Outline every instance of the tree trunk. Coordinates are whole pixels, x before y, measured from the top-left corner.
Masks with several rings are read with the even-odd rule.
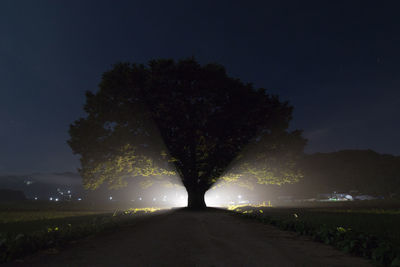
[[[190,209],[197,210],[204,209],[206,208],[205,199],[204,201],[205,190],[198,188],[191,188],[193,189],[185,188],[187,189],[188,197],[188,208]]]

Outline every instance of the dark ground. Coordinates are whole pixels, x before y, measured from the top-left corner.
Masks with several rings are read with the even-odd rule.
[[[52,249],[40,252],[17,262],[7,264],[7,266],[371,266],[366,260],[348,255],[324,244],[314,242],[304,236],[298,236],[294,233],[282,231],[274,227],[237,216],[225,211],[209,209],[205,211],[199,212],[180,210],[150,216],[137,221],[115,232],[94,236],[72,243],[60,250]]]

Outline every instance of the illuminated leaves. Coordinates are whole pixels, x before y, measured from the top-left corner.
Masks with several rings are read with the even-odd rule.
[[[140,182],[140,186],[144,189],[148,188],[154,184],[154,182],[149,180],[145,180]]]
[[[127,185],[127,178],[136,176],[147,177],[158,176],[165,175],[163,176],[175,175],[175,172],[157,166],[152,158],[137,154],[135,148],[128,144],[119,149],[119,153],[105,161],[101,161],[99,162],[86,164],[82,163],[83,167],[80,172],[84,180],[84,184],[87,189],[97,189],[103,182],[108,181],[110,188],[119,188]],[[149,181],[143,181],[143,187],[146,188],[153,184]]]
[[[151,207],[147,207],[145,208],[132,208],[127,210],[122,213],[125,215],[130,215],[138,213],[153,213],[157,211],[159,211],[162,209],[158,208]]]
[[[125,63],[116,64],[113,69],[104,73],[98,93],[87,93],[87,100],[84,108],[88,117],[77,120],[71,127],[69,144],[75,153],[81,155],[81,172],[86,188],[94,189],[105,183],[112,188],[118,188],[127,185],[127,178],[179,175],[186,188],[199,188],[198,192],[204,192],[220,179],[227,183],[238,183],[251,189],[250,179],[260,184],[281,184],[294,182],[301,178],[289,157],[275,157],[283,151],[303,152],[304,142],[300,132],[287,132],[293,108],[286,102],[280,102],[277,96],[267,94],[265,89],[254,87],[228,75],[223,66],[216,64],[201,65],[192,58],[179,61],[164,59],[150,61],[147,66]]]

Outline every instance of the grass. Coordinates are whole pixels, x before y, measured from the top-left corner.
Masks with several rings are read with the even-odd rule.
[[[4,203],[0,204],[0,263],[9,261],[39,250],[53,247],[62,246],[71,241],[107,230],[114,230],[123,225],[130,224],[143,214],[159,211],[161,209],[155,208],[137,208],[121,210],[119,209],[97,209],[91,210],[86,206],[81,203],[66,203],[26,202],[24,203]]]
[[[26,201],[22,202],[0,202],[0,234],[27,234],[31,232],[39,231],[53,227],[61,226],[71,224],[78,224],[104,217],[112,216],[114,210],[89,209],[87,205],[81,205],[81,203],[65,202],[56,203],[36,201]]]
[[[351,253],[371,258],[385,266],[400,266],[400,209],[398,203],[370,202],[350,203],[323,203],[300,207],[271,207],[270,203],[265,203],[255,206],[232,206],[230,209],[249,217],[255,218],[266,223],[270,223],[284,229],[312,236],[316,240],[330,244]],[[0,203],[0,263],[12,260],[40,249],[63,245],[70,241],[107,230],[117,229],[121,225],[129,223],[140,214],[158,211],[158,208],[141,208],[118,210],[115,206],[101,207],[94,207],[87,203],[60,203],[38,202],[33,201],[21,203]]]
[[[77,225],[93,221],[100,220],[103,218],[111,217],[114,213],[102,213],[100,214],[96,213],[92,214],[85,212],[56,212],[42,211],[44,212],[39,212],[33,216],[31,216],[31,212],[19,212],[11,213],[10,217],[6,217],[6,222],[0,223],[0,234],[28,234],[37,231],[45,230],[49,228],[57,227],[61,227],[67,225]]]
[[[371,205],[355,203],[340,204],[320,205],[313,205],[312,207],[282,208],[256,206],[238,207],[233,207],[233,210],[246,216],[254,218],[266,223],[272,224],[279,227],[284,230],[291,230],[303,234],[312,236],[314,239],[334,246],[345,251],[371,259],[377,263],[384,266],[400,266],[400,208],[392,205],[385,207],[384,203],[380,203],[370,202]]]
[[[41,220],[55,219],[71,217],[90,215],[100,214],[105,212],[95,211],[0,211],[0,224],[20,222],[22,221],[26,222],[30,221]]]
[[[298,215],[297,220],[301,220],[314,226],[323,225],[334,227],[341,227],[373,235],[383,239],[388,240],[400,246],[400,214],[398,210],[377,210],[373,209],[369,210],[362,209],[364,210],[318,209],[311,208],[293,209],[288,208],[284,209],[274,208],[267,209],[263,209],[265,215],[274,217],[283,220],[296,219],[294,214]]]

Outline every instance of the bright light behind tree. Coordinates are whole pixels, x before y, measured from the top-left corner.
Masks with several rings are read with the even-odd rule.
[[[87,113],[71,125],[68,143],[75,154],[79,154],[81,163],[80,174],[87,189],[96,189],[105,184],[114,189],[128,186],[128,178],[143,177],[163,177],[176,175],[182,182],[188,194],[187,206],[192,209],[206,209],[204,195],[219,179],[235,181],[245,175],[259,184],[282,184],[296,182],[303,176],[296,165],[296,160],[302,153],[305,143],[299,130],[288,130],[293,108],[286,102],[279,101],[278,96],[270,94],[265,88],[256,88],[250,83],[243,83],[239,79],[229,76],[223,66],[215,63],[201,65],[193,58],[176,61],[168,59],[151,60],[147,65],[140,64],[118,63],[110,70],[104,73],[97,92],[87,92],[84,109]],[[227,202],[245,201],[237,195],[228,197]],[[164,197],[154,196],[150,201],[155,203]],[[224,175],[229,168],[229,176]]]
[[[206,192],[205,197],[205,201],[208,207],[227,207],[231,205],[252,204],[258,204],[255,199],[259,199],[259,196],[255,198],[254,193],[250,186],[246,187],[241,186],[240,183],[234,182],[229,182],[219,181],[211,189]]]

